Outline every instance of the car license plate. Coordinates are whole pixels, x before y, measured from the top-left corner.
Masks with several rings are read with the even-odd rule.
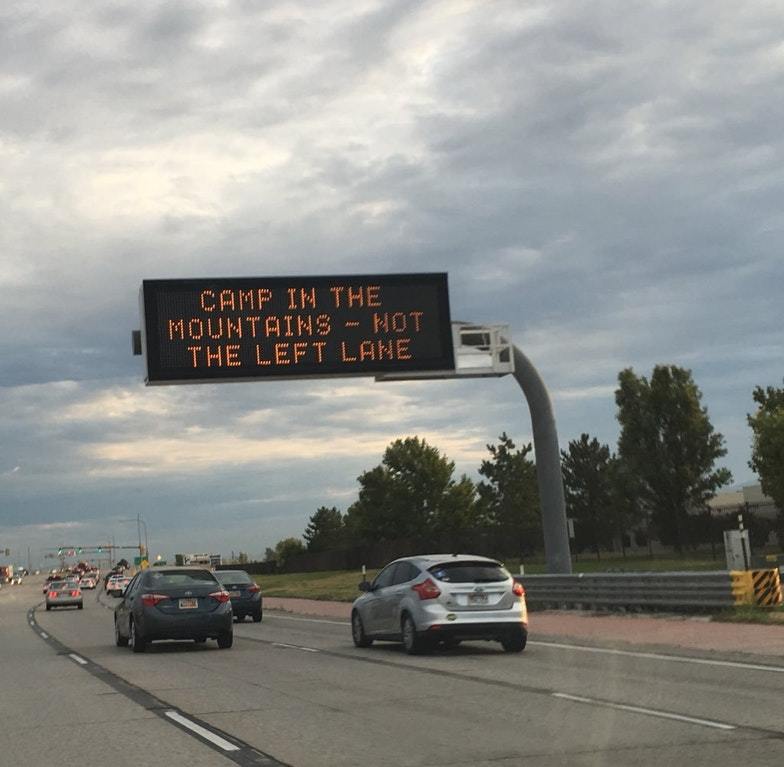
[[[229,593],[229,597],[232,598],[238,598],[242,595],[240,591],[230,591]]]
[[[469,605],[483,605],[488,603],[488,598],[487,594],[470,594],[468,600]]]
[[[179,600],[179,609],[194,609],[198,607],[198,599],[194,598],[184,598]]]

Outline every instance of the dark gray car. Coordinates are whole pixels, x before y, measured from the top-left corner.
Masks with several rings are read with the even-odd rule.
[[[253,622],[262,622],[262,598],[260,586],[243,570],[227,570],[225,571],[218,571],[214,574],[218,580],[229,593],[234,616],[241,621],[248,615],[252,616]]]
[[[177,640],[190,639],[200,642],[215,638],[220,648],[230,648],[233,642],[233,625],[232,608],[228,592],[223,588],[210,571],[202,568],[156,568],[147,569],[137,574],[125,590],[114,614],[114,633],[117,646],[130,646],[134,652],[144,652],[150,642],[158,640]]]

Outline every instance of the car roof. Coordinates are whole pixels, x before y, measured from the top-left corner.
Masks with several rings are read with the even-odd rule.
[[[463,554],[423,554],[399,558],[394,561],[408,561],[426,568],[439,564],[473,561],[499,565],[501,564],[498,560],[479,555]]]

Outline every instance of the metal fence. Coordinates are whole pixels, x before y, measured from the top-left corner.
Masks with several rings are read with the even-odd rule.
[[[514,576],[525,586],[528,604],[540,608],[576,608],[580,609],[613,608],[651,608],[681,610],[705,610],[727,608],[738,603],[738,598],[733,592],[733,582],[729,571],[711,571],[707,572],[618,573],[607,573],[564,575],[530,575]]]

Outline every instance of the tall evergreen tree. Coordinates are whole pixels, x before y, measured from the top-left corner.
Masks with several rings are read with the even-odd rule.
[[[486,480],[478,483],[480,517],[488,524],[504,531],[514,538],[515,546],[520,553],[528,553],[543,548],[541,517],[535,463],[528,457],[532,450],[531,443],[517,450],[514,441],[505,433],[501,433],[498,444],[486,445],[491,457],[482,462],[479,472]]]
[[[344,542],[345,527],[341,513],[336,507],[329,508],[322,506],[311,516],[303,536],[308,551],[321,551],[336,548]]]
[[[613,469],[613,458],[607,445],[600,444],[596,438],[591,439],[588,434],[583,433],[579,440],[570,440],[567,451],[562,451],[562,465],[567,515],[575,520],[576,543],[580,547],[589,546],[599,558],[601,548],[612,548],[613,538],[618,532],[617,507],[614,502]]]

